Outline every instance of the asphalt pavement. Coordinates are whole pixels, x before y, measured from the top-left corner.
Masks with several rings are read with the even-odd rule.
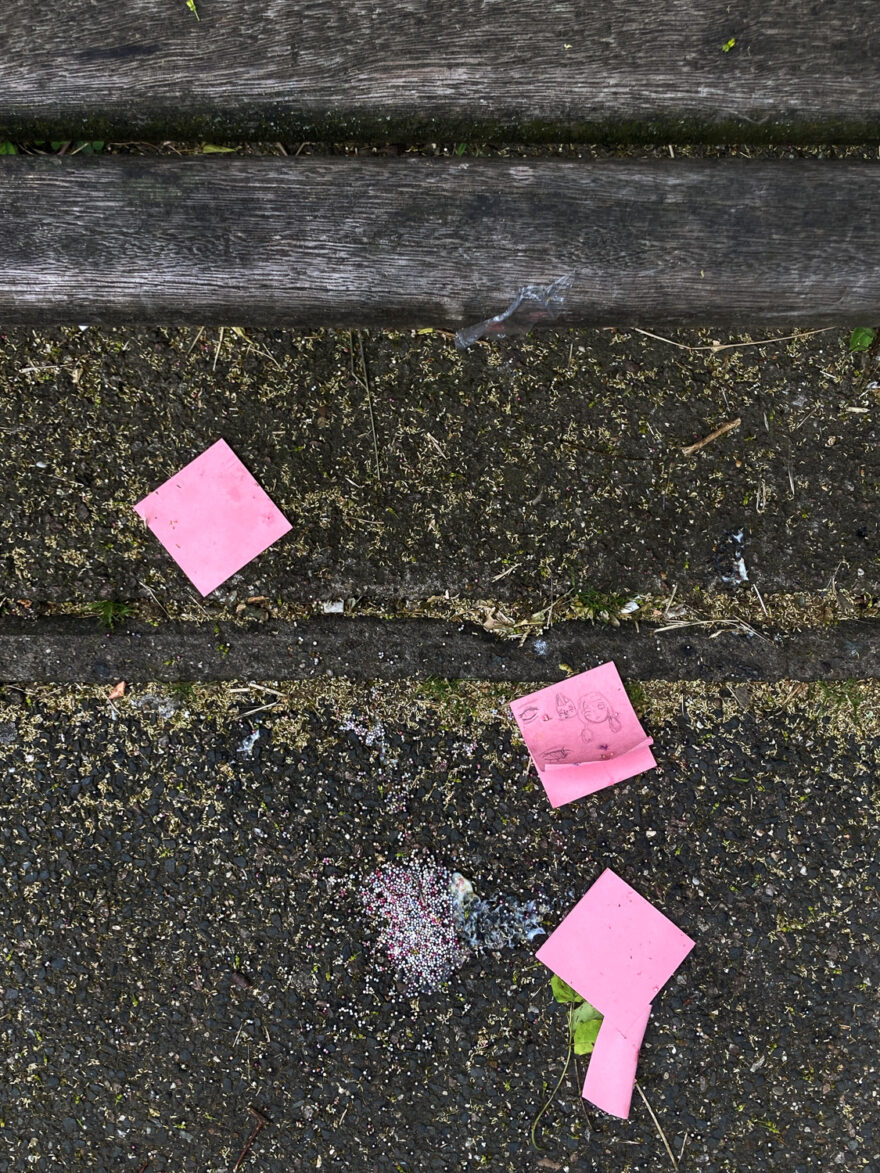
[[[6,687],[0,701],[0,857],[4,912],[0,1029],[6,1074],[0,1092],[0,1169],[227,1173],[258,1128],[239,1168],[276,1173],[323,1168],[371,1172],[473,1169],[645,1173],[672,1167],[658,1125],[682,1170],[758,1173],[878,1169],[878,842],[876,685],[649,685],[632,693],[655,744],[658,770],[553,812],[504,707],[523,687],[430,681],[379,685],[138,686],[109,701],[107,689]],[[584,1105],[573,1065],[539,1126],[540,1153],[529,1146],[532,1124],[561,1072],[566,1052],[565,1017],[533,952],[541,938],[495,949],[464,947],[461,965],[428,992],[411,993],[383,950],[361,897],[377,869],[417,859],[468,877],[479,895],[499,906],[533,905],[549,930],[607,865],[613,868],[697,940],[694,951],[657,1000],[639,1063],[639,1082],[658,1124],[637,1094],[627,1123]]]

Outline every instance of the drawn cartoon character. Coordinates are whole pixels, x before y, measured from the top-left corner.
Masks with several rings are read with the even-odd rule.
[[[582,740],[586,743],[593,741],[593,732],[589,725],[600,725],[606,722],[611,733],[618,733],[622,729],[622,724],[619,716],[605,697],[601,693],[593,691],[585,694],[580,698],[579,707],[579,716],[584,725],[581,734]]]
[[[560,720],[566,720],[577,716],[577,711],[575,703],[566,695],[559,693],[555,699],[557,715]]]
[[[549,750],[543,753],[544,764],[557,764],[566,760],[569,754],[569,750],[565,747]]]

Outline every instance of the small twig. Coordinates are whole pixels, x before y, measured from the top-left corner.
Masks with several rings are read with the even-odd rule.
[[[426,431],[425,436],[426,440],[433,445],[443,459],[447,458],[446,451],[440,443],[431,433]]]
[[[168,611],[151,588],[140,580],[138,580],[139,584],[149,593],[155,603],[165,614],[168,619],[171,618]]]
[[[674,620],[664,626],[655,628],[655,634],[671,631],[693,626],[703,627],[720,626],[732,626],[752,630],[746,622],[738,619],[728,618],[708,619],[704,620],[696,619],[682,619]]]
[[[192,605],[196,607],[207,617],[209,617],[209,613],[202,603],[201,600],[196,597],[194,593],[190,592],[189,595]]]
[[[689,1133],[685,1132],[682,1142],[681,1147],[678,1159],[680,1163],[688,1140],[688,1134]]]
[[[769,618],[769,613],[764,603],[763,599],[759,590],[756,584],[752,583],[753,588],[765,617]]]
[[[363,379],[363,385],[366,393],[369,412],[376,467],[376,476],[377,482],[381,482],[380,462],[371,391],[363,345],[362,336],[359,331],[357,335],[361,367]]]
[[[671,594],[664,610],[664,618],[668,618],[670,610],[676,595],[678,587],[676,582],[673,586]]]
[[[681,448],[682,455],[688,456],[692,455],[720,437],[737,428],[741,425],[741,418],[739,417],[722,425],[718,428],[702,439],[691,445]]]
[[[195,337],[189,347],[186,353],[185,357],[188,357],[189,355],[195,347],[204,332],[204,327],[200,327]]]
[[[655,634],[672,631],[694,626],[701,627],[710,627],[715,626],[718,630],[710,634],[709,639],[715,639],[729,629],[754,636],[767,642],[772,642],[746,621],[738,618],[721,618],[702,620],[697,619],[687,620],[683,619],[674,620],[662,627],[655,628]]]
[[[225,328],[220,326],[219,333],[219,337],[216,349],[212,368],[212,372],[215,372],[221,349],[223,342]]]
[[[633,328],[634,332],[668,344],[680,349],[691,352],[706,352],[717,353],[723,350],[767,345],[788,340],[798,340],[831,330],[837,329],[837,327],[828,327],[804,332],[797,332],[789,335],[764,339],[756,341],[742,342],[724,344],[716,343],[694,346],[681,343],[639,328]]]
[[[638,1082],[636,1080],[635,1085],[662,1140],[671,1162],[674,1169],[677,1173],[679,1166],[666,1137],[659,1122]]]
[[[243,694],[254,690],[276,696],[277,697],[282,697],[284,693],[266,686],[251,682],[246,687],[234,688],[229,689],[229,692],[236,694]]]
[[[494,582],[499,581],[519,568],[519,564],[513,564],[496,576],[490,581]]]
[[[231,327],[232,332],[246,342],[249,348],[247,353],[254,352],[267,359],[279,370],[282,370],[281,366],[270,352],[259,346],[248,336],[243,328],[239,327]]]
[[[819,410],[819,405],[817,405],[809,410],[804,416],[792,429],[792,431],[796,431]]]
[[[840,562],[837,564],[829,582],[828,588],[827,586],[822,593],[829,594],[836,599],[837,594],[836,581],[836,577],[838,572],[845,563],[848,567],[848,563]]]
[[[255,1108],[249,1106],[248,1111],[256,1118],[257,1122],[240,1155],[231,1173],[236,1173],[241,1167],[260,1132],[264,1128],[270,1123],[269,1119]]]
[[[138,1168],[137,1173],[145,1173],[149,1166],[152,1160],[148,1159]]]
[[[592,1121],[586,1107],[586,1102],[582,1095],[579,1098],[588,1130],[588,1140],[593,1131]],[[576,1079],[578,1087],[583,1087],[583,1080],[581,1076],[577,1056],[575,1056],[575,1069]]]
[[[239,720],[243,720],[248,717],[260,712],[276,707],[279,703],[278,701],[274,701],[250,710],[242,714],[239,718]]]
[[[540,1147],[535,1139],[537,1126],[545,1113],[552,1103],[567,1073],[573,1052],[574,1042],[574,1035],[572,1027],[572,1009],[570,1005],[568,1015],[569,1037],[569,1047],[564,1066],[558,1081],[550,1095],[534,1120],[531,1131],[531,1142],[534,1148],[540,1151]]]

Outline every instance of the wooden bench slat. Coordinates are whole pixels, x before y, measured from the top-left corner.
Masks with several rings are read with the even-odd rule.
[[[596,326],[659,323],[731,325],[873,323],[880,317],[880,168],[864,163],[631,161],[605,163],[310,159],[69,159],[16,157],[0,160],[0,322],[11,325],[53,322],[382,326],[433,325],[455,329],[504,310],[522,286],[572,276],[559,323]]]
[[[199,137],[378,136],[409,140],[424,136],[557,139],[757,140],[862,141],[880,136],[880,33],[875,0],[676,0],[557,0],[551,5],[514,0],[197,0],[198,21],[182,0],[126,0],[125,4],[70,0],[54,6],[6,0],[3,11],[4,57],[0,79],[0,134],[10,137]]]

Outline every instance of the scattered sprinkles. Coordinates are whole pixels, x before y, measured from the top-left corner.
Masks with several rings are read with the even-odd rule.
[[[376,943],[379,950],[385,953],[391,968],[403,982],[409,994],[433,990],[443,983],[466,960],[467,951],[459,937],[457,906],[452,889],[452,873],[428,859],[415,856],[402,863],[384,865],[371,874],[363,886],[361,897],[366,914],[378,930]]]

